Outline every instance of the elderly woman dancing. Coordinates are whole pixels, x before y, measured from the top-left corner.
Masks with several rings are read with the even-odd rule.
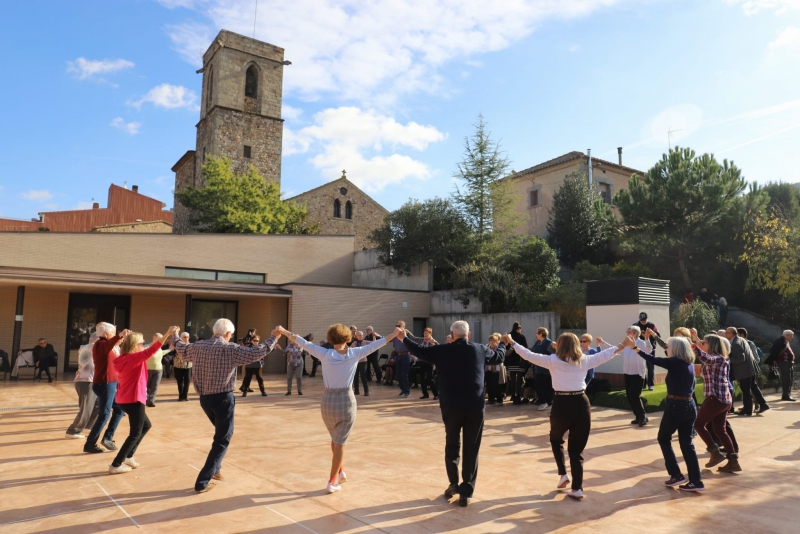
[[[292,342],[296,343],[304,350],[321,361],[325,388],[321,405],[322,418],[331,436],[332,461],[329,481],[327,485],[327,492],[332,493],[340,490],[347,477],[343,466],[344,448],[356,418],[356,401],[352,388],[352,384],[359,359],[376,351],[404,331],[399,327],[388,337],[379,339],[367,345],[354,348],[348,346],[352,336],[351,330],[343,324],[336,324],[329,327],[327,334],[327,340],[334,348],[328,349],[311,344],[301,337],[282,328],[279,331]]]
[[[694,364],[695,357],[688,339],[678,336],[668,339],[664,345],[668,358],[658,358],[641,350],[637,353],[647,362],[667,369],[666,383],[667,396],[664,414],[659,428],[658,439],[670,479],[664,482],[669,487],[679,486],[680,490],[697,492],[704,491],[698,459],[692,440],[692,432],[697,416],[697,407],[693,399],[693,395],[696,382]],[[673,433],[678,432],[680,448],[687,466],[689,480],[682,474],[671,444]],[[652,333],[648,328],[646,338]]]
[[[550,370],[555,395],[550,418],[550,442],[560,477],[557,487],[562,490],[571,482],[566,470],[563,445],[565,433],[569,432],[568,444],[567,448],[573,477],[571,491],[566,495],[575,499],[582,499],[583,465],[582,453],[588,441],[591,425],[591,408],[589,400],[585,393],[585,378],[588,370],[597,367],[611,359],[626,347],[635,347],[634,337],[627,337],[622,343],[595,354],[582,354],[579,339],[573,333],[564,333],[558,339],[556,346],[556,354],[537,354],[518,344],[507,333],[503,338],[504,343],[511,345],[520,357],[542,367]]]

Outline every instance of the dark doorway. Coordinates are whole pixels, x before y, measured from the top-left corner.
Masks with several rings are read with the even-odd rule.
[[[191,319],[189,328],[190,340],[192,342],[196,341],[200,338],[205,339],[210,339],[213,335],[212,329],[216,321],[221,318],[226,318],[232,321],[235,326],[237,325],[238,302],[234,301],[224,301],[192,299]],[[232,340],[236,340],[236,333],[233,334]]]
[[[130,296],[120,295],[103,295],[71,293],[69,299],[66,349],[63,364],[63,371],[76,370],[78,365],[78,356],[80,347],[89,342],[90,335],[94,333],[97,322],[106,322],[116,325],[118,332],[129,327],[130,307]]]
[[[424,330],[427,326],[427,318],[413,318],[413,332],[414,336],[421,337],[423,336]]]

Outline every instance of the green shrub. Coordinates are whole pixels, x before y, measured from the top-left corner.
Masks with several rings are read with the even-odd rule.
[[[708,305],[701,301],[680,304],[682,305],[672,314],[671,321],[671,332],[679,327],[696,328],[700,337],[708,333],[715,332],[719,329],[719,321],[715,310],[711,309]]]

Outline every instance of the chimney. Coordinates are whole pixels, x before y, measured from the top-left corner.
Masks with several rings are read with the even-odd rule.
[[[100,207],[98,202],[94,202],[92,206],[92,209],[99,209],[99,207]]]
[[[591,149],[587,149],[588,159],[588,183],[591,188],[593,185],[592,166]]]
[[[620,167],[622,164],[622,153],[623,147],[619,147],[617,148],[618,154],[618,160]]]
[[[133,185],[132,188],[132,192],[134,193],[138,193],[138,185]]]

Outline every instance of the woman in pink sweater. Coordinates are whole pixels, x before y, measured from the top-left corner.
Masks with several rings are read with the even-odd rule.
[[[181,330],[177,326],[173,326],[166,332],[165,336],[156,335],[157,339],[145,350],[141,350],[144,344],[142,333],[131,332],[123,340],[120,346],[120,355],[113,363],[115,369],[119,376],[119,383],[115,401],[129,417],[130,427],[130,433],[109,468],[109,473],[114,474],[125,473],[140,466],[133,456],[138,446],[151,427],[151,423],[145,412],[145,406],[147,399],[147,389],[148,373],[146,363],[149,358],[159,351],[164,339],[168,339]]]

